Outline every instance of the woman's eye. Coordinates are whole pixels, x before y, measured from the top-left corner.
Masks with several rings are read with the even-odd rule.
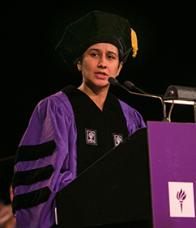
[[[89,54],[93,57],[99,56],[98,55],[98,54],[93,52]]]
[[[115,59],[115,56],[113,55],[108,55],[108,59]]]

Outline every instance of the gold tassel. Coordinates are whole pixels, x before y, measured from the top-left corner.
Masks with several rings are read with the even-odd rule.
[[[138,48],[138,42],[136,32],[131,28],[130,27],[131,31],[131,38],[132,52],[132,57],[135,58],[137,54]]]

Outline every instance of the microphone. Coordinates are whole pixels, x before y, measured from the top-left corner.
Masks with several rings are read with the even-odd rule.
[[[125,81],[124,84],[126,87],[127,88],[131,90],[133,87],[135,89],[145,96],[154,98],[159,99],[163,104],[164,101],[162,96],[158,96],[153,94],[151,94],[147,92],[146,92],[140,88],[134,85],[135,84],[130,81]],[[137,95],[139,95],[138,93]]]
[[[125,90],[129,93],[135,95],[146,97],[156,98],[157,99],[161,100],[161,102],[163,102],[163,98],[160,96],[155,95],[145,92],[142,90],[136,87],[132,82],[128,81],[125,82],[125,86],[120,83],[119,82],[117,79],[111,77],[110,76],[108,80],[110,83],[111,84],[115,86],[118,86]],[[140,91],[140,93],[136,92],[135,92],[129,89],[133,89],[131,88],[135,88]]]
[[[149,93],[147,92],[146,92],[140,88],[136,86],[133,82],[129,81],[125,81],[124,84],[127,88],[132,89],[134,89],[140,92],[140,93],[147,94]]]
[[[144,91],[136,86],[130,81],[125,81],[124,85],[120,83],[119,82],[117,79],[111,77],[110,76],[108,80],[110,84],[114,86],[118,86],[125,90],[130,94],[140,96],[152,98],[159,99],[161,101],[163,112],[163,120],[167,120],[166,113],[166,106],[165,104],[162,96],[160,96],[148,93]],[[133,88],[137,90],[138,91],[140,92],[135,92],[130,89],[134,89]]]

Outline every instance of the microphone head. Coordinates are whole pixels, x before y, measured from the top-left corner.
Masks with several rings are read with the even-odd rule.
[[[127,88],[131,89],[135,88],[134,82],[133,84],[131,81],[125,81],[124,84]]]
[[[133,89],[134,89],[140,92],[141,93],[145,94],[149,94],[150,93],[146,92],[143,90],[139,88],[133,83],[130,81],[125,81],[124,84],[127,88],[132,90]]]
[[[110,84],[115,85],[113,86],[119,85],[119,84],[118,80],[112,77],[109,77],[108,80]]]

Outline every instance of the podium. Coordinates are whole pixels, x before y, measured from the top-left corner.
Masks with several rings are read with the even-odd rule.
[[[153,228],[195,228],[196,226],[195,208],[196,202],[196,127],[196,123],[189,123],[147,122],[148,136],[149,160],[151,187],[151,196],[153,220]]]
[[[58,194],[56,199],[59,227],[65,228],[96,227],[130,227],[130,222],[133,227],[151,227],[146,225],[146,224],[150,223],[151,213],[150,198],[150,189],[149,180],[147,147],[146,134],[146,129],[140,129],[133,135],[124,142],[107,153],[86,170]]]
[[[195,193],[194,187],[196,179],[196,167],[195,163],[196,159],[196,124],[157,122],[147,122],[147,128],[140,129],[118,146],[109,151],[102,157],[85,170],[71,183],[65,188],[57,194],[56,201],[59,228],[91,228],[96,227],[100,228],[104,227],[121,228],[182,228],[187,227],[191,228],[196,227],[195,211],[194,210],[195,201],[194,197]]]

